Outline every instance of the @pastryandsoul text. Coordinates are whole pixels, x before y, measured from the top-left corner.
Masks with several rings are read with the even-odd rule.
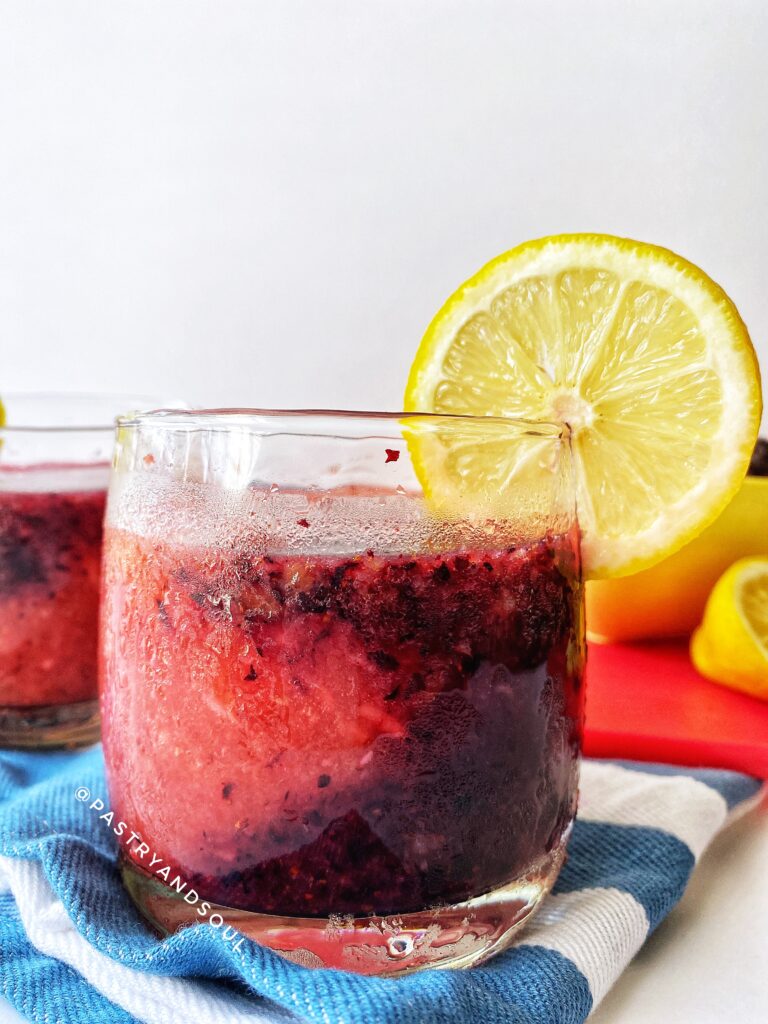
[[[113,811],[108,809],[102,800],[96,796],[92,801],[91,791],[86,787],[78,787],[75,791],[75,797],[79,802],[88,804],[89,810],[99,812],[99,820],[109,827],[116,837],[128,837],[125,841],[128,846],[132,846],[132,854],[144,862],[145,866],[179,894],[191,906],[197,906],[197,914],[216,930],[224,926],[224,917],[218,912],[211,913],[211,903],[200,899],[199,894],[193,889],[188,887],[188,883],[177,874],[171,879],[171,867],[163,862],[142,839],[140,834],[130,828],[127,822],[119,820],[115,823]],[[222,932],[223,941],[231,942],[239,933],[230,926],[226,926]],[[243,942],[242,935],[232,948],[237,950]]]

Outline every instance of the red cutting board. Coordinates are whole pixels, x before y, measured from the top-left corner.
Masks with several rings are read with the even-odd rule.
[[[705,680],[690,664],[687,641],[634,644],[589,645],[587,664],[586,719],[584,750],[588,756],[621,758],[733,769],[768,779],[768,703]]]

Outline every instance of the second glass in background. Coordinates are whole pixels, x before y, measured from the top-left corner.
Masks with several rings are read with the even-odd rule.
[[[114,443],[114,421],[118,414],[161,404],[144,396],[30,394],[5,396],[5,424],[0,429],[0,746],[27,747],[73,746],[95,741],[99,734],[96,659],[102,530],[108,478]]]

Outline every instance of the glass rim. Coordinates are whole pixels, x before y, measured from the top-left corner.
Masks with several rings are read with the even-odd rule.
[[[6,407],[6,422],[0,425],[0,436],[31,434],[37,435],[54,434],[112,433],[121,417],[117,412],[109,422],[101,422],[102,416],[90,423],[58,423],[36,424],[32,423],[16,424],[7,420],[7,408],[12,402],[32,402],[44,407],[46,403],[56,403],[69,402],[74,409],[79,405],[86,407],[100,403],[114,404],[116,409],[131,404],[141,405],[147,408],[157,401],[157,396],[133,393],[101,392],[67,392],[42,391],[38,392],[6,392],[0,396]]]
[[[568,435],[568,424],[551,420],[499,416],[412,411],[350,410],[317,408],[273,409],[242,407],[189,409],[157,408],[132,415],[118,416],[116,421],[119,429],[132,429],[147,425],[168,429],[180,428],[210,430],[262,425],[283,420],[300,423],[314,419],[326,420],[330,423],[347,420],[356,421],[370,420],[383,422],[394,421],[416,421],[426,423],[440,421],[468,424],[521,427],[530,433],[554,437]]]

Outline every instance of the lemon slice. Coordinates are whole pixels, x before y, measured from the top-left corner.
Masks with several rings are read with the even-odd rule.
[[[687,542],[718,515],[741,484],[757,434],[761,413],[759,370],[747,330],[728,295],[698,268],[668,250],[608,235],[561,235],[526,243],[493,260],[456,291],[433,318],[415,357],[405,391],[406,410],[495,416],[567,423],[575,458],[585,574],[592,577],[625,575],[655,563]],[[455,462],[464,482],[504,476],[504,451],[482,445]],[[417,471],[428,463],[414,452]],[[428,481],[432,492],[448,482]]]
[[[708,600],[701,626],[693,635],[691,643],[691,657],[698,671],[709,678],[768,700],[768,558],[746,558],[738,561],[717,581]]]

